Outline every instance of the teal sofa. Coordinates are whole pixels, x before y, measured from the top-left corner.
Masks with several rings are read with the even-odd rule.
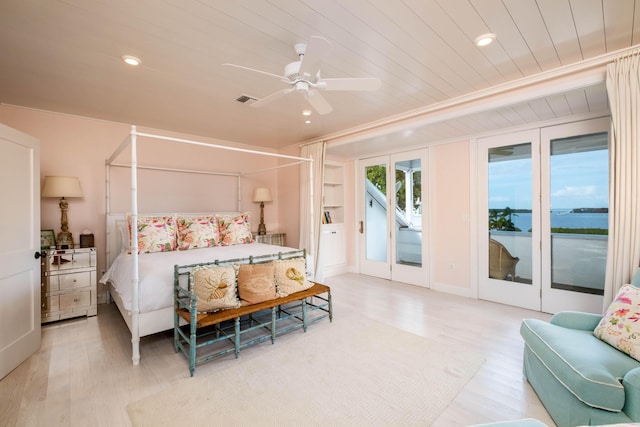
[[[593,332],[603,316],[578,312],[559,312],[548,322],[535,319],[524,319],[521,325],[520,332],[525,342],[524,355],[524,376],[534,389],[550,415],[559,427],[640,422],[640,362],[630,357],[594,336]]]

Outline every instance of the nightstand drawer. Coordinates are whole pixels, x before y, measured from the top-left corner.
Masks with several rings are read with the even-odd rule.
[[[51,286],[56,286],[53,284],[57,282],[58,290],[71,290],[73,289],[91,286],[92,283],[91,278],[91,272],[78,272],[80,273],[75,273],[60,275],[54,275],[50,277],[50,282]]]
[[[58,250],[51,253],[47,256],[48,271],[61,271],[75,269],[96,267],[96,251],[91,247],[90,249],[82,249]]]
[[[60,310],[64,310],[76,307],[82,307],[89,306],[91,302],[91,291],[82,291],[69,294],[65,294],[59,295],[60,300],[59,305]]]
[[[52,275],[46,276],[42,278],[42,292],[52,292],[70,290],[92,286],[92,276],[93,272],[87,271],[88,272],[68,273],[69,274]]]

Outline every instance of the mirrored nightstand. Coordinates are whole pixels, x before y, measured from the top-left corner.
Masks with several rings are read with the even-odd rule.
[[[256,242],[274,245],[286,246],[286,233],[268,233],[264,235],[258,235],[256,231],[253,235]]]

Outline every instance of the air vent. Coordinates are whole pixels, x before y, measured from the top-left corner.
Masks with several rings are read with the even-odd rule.
[[[247,95],[242,95],[235,100],[241,103],[246,103],[251,104],[257,101],[257,99]]]

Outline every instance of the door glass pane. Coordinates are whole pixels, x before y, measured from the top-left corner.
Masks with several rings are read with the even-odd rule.
[[[365,171],[365,230],[366,252],[366,259],[375,261],[387,262],[387,244],[388,240],[387,221],[387,200],[386,177],[387,168],[386,164],[378,164],[380,165],[366,166]]]
[[[551,288],[602,295],[604,287],[608,231],[608,133],[599,133],[551,140],[550,153],[551,241]]]
[[[420,159],[401,161],[395,164],[395,204],[396,208],[394,222],[396,230],[396,263],[405,265],[422,266],[422,223],[421,172],[421,163]]]
[[[532,250],[531,246],[532,230],[532,172],[531,143],[522,144],[490,148],[488,155],[488,199],[489,245],[489,278],[513,281],[532,284]]]

